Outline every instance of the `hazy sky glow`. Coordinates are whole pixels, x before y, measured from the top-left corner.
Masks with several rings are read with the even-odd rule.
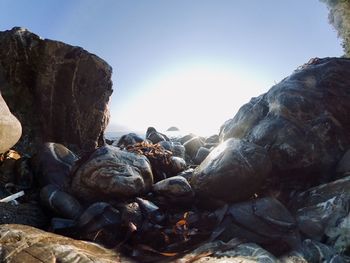
[[[133,130],[144,131],[149,125],[163,130],[173,125],[186,130],[205,135],[217,133],[221,124],[227,119],[232,117],[237,110],[253,96],[259,95],[288,75],[297,67],[313,57],[338,56],[342,55],[340,41],[327,21],[327,8],[317,0],[154,0],[35,0],[31,1],[19,0],[0,0],[0,30],[6,30],[16,26],[23,26],[45,38],[55,39],[74,45],[81,46],[106,60],[113,68],[114,93],[110,103],[111,116],[110,131],[119,130],[121,125]]]

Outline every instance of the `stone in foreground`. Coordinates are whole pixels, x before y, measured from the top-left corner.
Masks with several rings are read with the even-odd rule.
[[[17,143],[21,136],[22,132],[22,128],[20,123],[15,116],[13,116],[8,107],[6,103],[0,93],[0,153],[3,153],[8,150]]]
[[[69,263],[77,262],[86,263],[100,263],[135,262],[124,257],[116,251],[106,249],[96,244],[80,241],[50,233],[32,227],[21,225],[0,225],[0,244],[1,248],[0,257],[0,261],[6,263],[35,262],[50,263],[54,262]]]

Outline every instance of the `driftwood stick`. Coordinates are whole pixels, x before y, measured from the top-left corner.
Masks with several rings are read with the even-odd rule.
[[[9,196],[6,197],[0,200],[0,202],[9,202],[14,200],[24,195],[25,194],[24,191],[19,191],[21,192],[18,192]]]

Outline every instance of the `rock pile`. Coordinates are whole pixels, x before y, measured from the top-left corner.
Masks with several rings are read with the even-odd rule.
[[[235,116],[221,127],[220,134],[205,138],[191,134],[178,138],[167,136],[150,126],[144,139],[134,134],[126,134],[118,140],[94,149],[104,124],[101,120],[91,136],[86,134],[71,141],[65,136],[71,133],[69,128],[50,137],[54,142],[46,142],[22,155],[10,150],[0,155],[0,199],[0,218],[1,262],[78,262],[111,262],[116,261],[135,262],[228,262],[350,262],[350,167],[349,163],[350,135],[349,107],[350,91],[350,60],[343,58],[324,58],[310,61],[267,92],[244,105]],[[33,64],[38,87],[46,87],[47,80],[52,91],[55,95],[55,83],[50,82],[68,69],[79,71],[81,66],[88,73],[97,71],[97,75],[85,80],[84,73],[76,74],[72,83],[78,87],[97,85],[103,92],[101,102],[104,106],[110,90],[106,85],[109,72],[104,62],[80,49],[41,39],[24,30],[16,28],[0,35],[0,45],[15,43],[22,48],[11,54],[21,61],[19,68],[5,67],[7,60],[0,51],[0,74],[13,89],[5,89],[9,99],[18,87],[31,87],[30,79],[13,77],[30,69],[26,63],[22,64],[24,53]],[[54,63],[42,77],[38,72],[50,61]],[[44,128],[26,120],[23,127]],[[104,119],[105,108],[94,105],[99,109],[100,120]],[[67,148],[78,141],[78,152]],[[11,196],[22,191],[26,194],[16,199]],[[71,110],[73,115],[85,108],[78,105],[78,111]],[[38,110],[34,106],[29,112],[33,115]],[[76,55],[82,60],[75,65]],[[29,226],[56,233],[52,234]],[[91,150],[80,153],[82,148]],[[65,61],[61,67],[57,61]],[[41,55],[44,62],[38,62]],[[106,248],[85,241],[97,243]]]

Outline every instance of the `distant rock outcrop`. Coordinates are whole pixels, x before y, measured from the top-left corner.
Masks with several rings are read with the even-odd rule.
[[[32,152],[36,143],[51,141],[61,143],[78,151],[89,151],[95,148],[109,121],[108,103],[112,90],[111,74],[113,70],[105,61],[79,47],[75,47],[58,41],[43,39],[25,29],[16,27],[8,31],[0,32],[0,90],[10,109],[21,122],[23,129],[23,135],[16,147],[21,151]]]

